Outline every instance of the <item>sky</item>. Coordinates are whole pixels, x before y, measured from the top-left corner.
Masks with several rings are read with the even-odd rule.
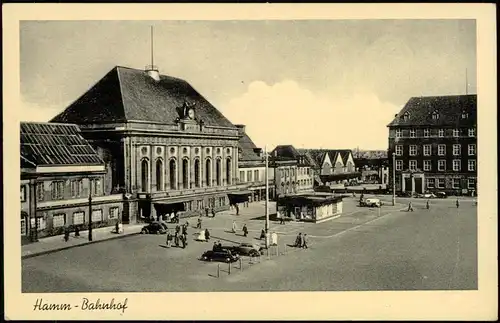
[[[476,24],[474,20],[263,20],[255,21],[20,21],[20,63],[22,120],[27,121],[48,121],[86,91],[116,65],[142,69],[151,62],[150,26],[154,26],[154,62],[163,74],[185,79],[234,124],[245,124],[247,132],[257,146],[271,148],[280,144],[291,144],[298,148],[363,149],[388,149],[387,125],[410,98],[416,96],[465,94],[468,80],[468,94],[476,93]]]

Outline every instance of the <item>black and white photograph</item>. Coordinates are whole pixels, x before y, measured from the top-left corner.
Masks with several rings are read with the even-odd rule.
[[[20,203],[5,195],[8,208],[4,249],[20,250],[5,257],[15,263],[17,297],[27,297],[25,309],[34,318],[82,315],[84,319],[126,317],[131,312],[145,319],[158,318],[148,311],[159,311],[163,320],[184,305],[185,313],[205,301],[242,319],[261,310],[259,318],[270,318],[255,300],[261,293],[271,298],[265,305],[281,312],[271,318],[292,318],[289,306],[307,311],[317,292],[329,292],[353,307],[384,297],[384,292],[477,293],[481,298],[468,303],[486,306],[476,317],[495,320],[497,277],[482,278],[484,263],[496,273],[496,233],[496,96],[496,61],[482,61],[479,46],[495,37],[478,31],[491,20],[463,14],[408,18],[393,16],[315,18],[286,17],[277,5],[278,20],[262,9],[262,18],[242,19],[228,14],[225,19],[186,15],[120,16],[120,9],[108,16],[51,16],[16,20],[18,61],[7,70],[18,76],[12,79],[16,108],[4,104],[4,125],[9,122],[9,143],[4,145],[4,174],[10,173],[4,182],[4,193],[20,188]],[[324,301],[323,319],[371,319],[410,318],[391,311],[344,317]],[[350,292],[367,293],[357,305]],[[301,291],[290,306],[283,297]],[[224,318],[219,312],[197,319]],[[412,314],[424,310],[413,303]],[[434,317],[467,318],[441,314]],[[242,297],[234,304],[233,293]],[[441,296],[442,303],[454,303]]]

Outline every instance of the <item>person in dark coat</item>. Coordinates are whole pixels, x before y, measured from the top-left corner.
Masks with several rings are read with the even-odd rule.
[[[199,229],[201,229],[202,225],[202,219],[200,218],[198,218],[197,224],[196,228]]]
[[[183,235],[182,236],[181,234],[180,239],[182,246],[182,248],[185,249],[186,245],[186,241]]]
[[[214,208],[211,209],[212,217],[213,218],[215,218],[216,213],[214,209]]]
[[[456,203],[456,207],[459,208],[459,201],[457,198]]]
[[[430,209],[430,205],[428,199],[426,202],[426,209]]]
[[[308,241],[307,234],[304,234],[302,238],[302,248],[303,248],[307,249],[308,247],[307,242],[308,244]]]
[[[410,201],[408,205],[408,212],[411,212],[409,211],[413,212],[412,202]]]
[[[205,235],[206,241],[209,241],[210,239],[210,233],[207,227],[205,230]]]
[[[179,234],[176,232],[174,236],[174,242],[176,247],[179,247]]]
[[[69,239],[70,233],[68,228],[66,226],[64,233],[64,240],[67,242]]]
[[[237,215],[239,215],[239,209],[238,204],[235,204],[236,214]]]
[[[262,229],[260,237],[260,240],[267,238],[266,237],[265,231],[266,230]]]
[[[213,249],[213,251],[218,251],[218,243],[216,242],[214,242]]]
[[[209,217],[209,208],[207,207],[206,206],[205,211],[206,217]]]
[[[247,237],[248,233],[248,230],[246,225],[245,223],[242,229],[244,236],[245,237]]]
[[[187,235],[187,231],[188,225],[186,222],[186,224],[182,226],[182,233],[183,235]]]
[[[302,245],[302,233],[299,233],[296,238],[295,245],[295,247],[301,247]]]

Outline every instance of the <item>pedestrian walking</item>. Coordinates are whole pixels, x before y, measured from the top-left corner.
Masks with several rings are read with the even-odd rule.
[[[238,204],[235,204],[236,214],[237,215],[239,215],[239,209]]]
[[[213,218],[215,218],[216,214],[215,210],[214,209],[214,208],[211,209],[212,217]]]
[[[296,238],[295,245],[293,246],[297,247],[301,247],[302,245],[302,233],[299,233]]]
[[[209,241],[210,239],[210,233],[207,227],[205,230],[205,237],[206,241]]]
[[[429,200],[427,200],[426,203],[426,209],[430,209]]]
[[[284,214],[283,214],[280,212],[279,214],[280,224],[285,224],[285,221]]]
[[[169,249],[170,245],[171,247],[172,235],[169,231],[167,234],[167,239],[166,244]]]
[[[261,240],[266,238],[266,234],[264,229],[261,230],[260,240]]]
[[[456,203],[456,207],[459,208],[459,201],[457,198]]]
[[[307,242],[308,244],[308,239],[307,234],[304,234],[302,238],[302,248],[307,249],[308,247]]]
[[[188,224],[186,222],[186,224],[182,226],[182,233],[183,235],[187,235]]]
[[[205,211],[206,217],[209,217],[209,208],[207,207],[206,206]]]
[[[248,230],[246,225],[245,223],[242,229],[244,236],[245,237],[247,237],[248,233]]]
[[[197,227],[197,229],[201,229],[202,227],[202,219],[200,218],[198,218],[197,223],[196,229]]]
[[[232,233],[236,233],[237,229],[237,225],[235,221],[233,221],[232,226]]]
[[[413,212],[412,202],[410,201],[408,205],[408,212],[411,212],[409,211]]]
[[[66,243],[69,239],[70,233],[68,228],[66,226],[64,233],[64,239]]]
[[[182,246],[182,248],[185,249],[186,245],[186,241],[183,235],[182,236],[181,234],[180,239]]]
[[[174,236],[174,242],[176,247],[179,247],[179,234],[176,232]]]
[[[80,231],[78,226],[76,226],[75,229],[74,233],[75,237],[79,237],[80,235],[79,231]]]

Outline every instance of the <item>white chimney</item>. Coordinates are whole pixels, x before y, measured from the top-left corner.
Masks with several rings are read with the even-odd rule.
[[[151,66],[146,66],[146,72],[150,77],[156,81],[160,81],[160,75],[159,71],[156,66],[150,65]]]

